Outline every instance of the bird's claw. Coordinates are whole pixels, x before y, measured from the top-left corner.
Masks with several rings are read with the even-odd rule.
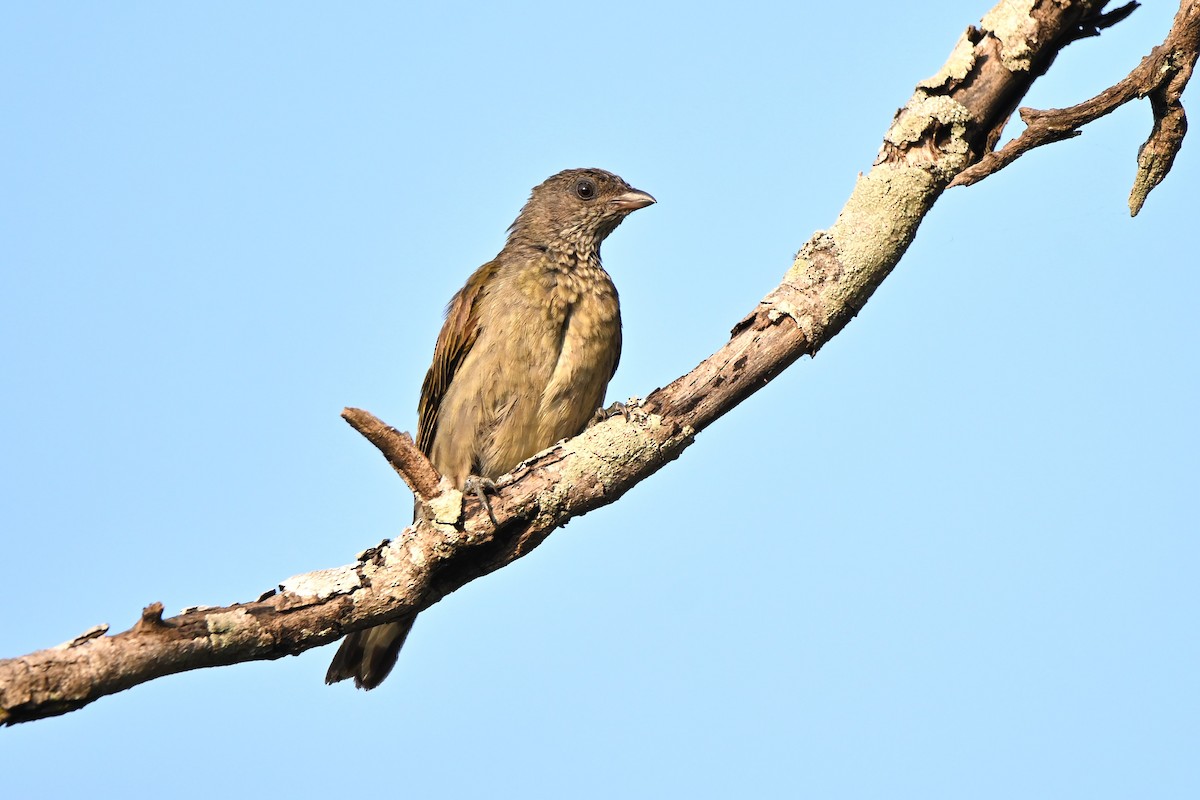
[[[623,417],[626,422],[631,421],[631,414],[629,406],[625,403],[620,401],[615,401],[607,408],[601,408],[596,411],[588,425],[590,427],[605,421],[619,415]]]
[[[488,498],[488,494],[496,494],[498,490],[494,480],[485,477],[473,475],[467,478],[464,484],[464,492],[473,494],[485,508],[493,526],[498,528],[499,524]]]

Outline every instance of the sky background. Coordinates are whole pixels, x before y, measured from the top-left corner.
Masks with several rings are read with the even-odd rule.
[[[971,188],[945,194],[900,265],[843,333],[703,433],[685,455],[613,505],[574,521],[529,557],[465,588],[422,615],[392,677],[372,694],[322,684],[333,646],[292,658],[165,677],[59,718],[0,730],[0,780],[5,798],[442,797],[1194,798],[1200,795],[1199,380],[1196,133],[1136,220],[1125,205],[1150,108],[1140,101]],[[103,621],[123,630],[154,600],[168,609],[250,600],[292,574],[338,565],[407,524],[412,499],[388,466],[337,414],[353,404],[409,431],[445,303],[475,267],[494,256],[531,186],[564,167],[606,167],[659,198],[610,237],[603,254],[622,296],[626,348],[608,397],[643,396],[695,366],[780,279],[803,241],[833,222],[858,173],[869,169],[893,114],[990,4],[927,3],[496,4],[5,3],[0,14],[0,544],[0,657],[54,646]],[[1153,0],[1109,33],[1070,46],[1024,104],[1069,106],[1113,84],[1166,35],[1175,4]]]

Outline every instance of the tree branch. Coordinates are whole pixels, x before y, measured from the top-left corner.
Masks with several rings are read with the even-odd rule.
[[[423,453],[418,449],[411,436],[388,425],[369,412],[360,409],[347,407],[341,414],[342,418],[378,448],[414,494],[419,503],[425,503],[439,492],[440,475]]]
[[[980,161],[957,175],[950,186],[971,185],[1004,168],[1034,148],[1080,135],[1079,129],[1134,99],[1150,97],[1154,126],[1148,139],[1139,150],[1137,174],[1129,202],[1132,215],[1136,216],[1150,191],[1166,176],[1181,145],[1186,128],[1186,119],[1180,98],[1190,78],[1200,50],[1200,0],[1184,0],[1163,45],[1155,47],[1125,79],[1088,100],[1068,108],[1044,110],[1021,108],[1019,113],[1027,128],[998,151],[986,153]],[[1136,4],[1130,4],[1101,17],[1094,30],[1113,24],[1115,16],[1126,17]]]
[[[1006,0],[986,16],[982,28],[968,28],[939,74],[921,84],[888,130],[874,168],[860,179],[831,229],[818,232],[802,247],[781,283],[733,328],[729,343],[686,375],[631,407],[629,417],[616,416],[529,459],[498,481],[499,494],[491,500],[497,523],[472,499],[441,482],[408,438],[366,413],[349,408],[343,416],[380,448],[432,513],[396,538],[362,552],[354,564],[293,577],[257,600],[222,608],[194,608],[164,620],[160,606],[149,606],[131,629],[111,636],[96,628],[61,646],[0,662],[0,722],[9,724],[61,714],[153,678],[196,668],[283,657],[326,644],[350,632],[419,612],[470,581],[522,557],[571,518],[607,504],[681,454],[695,436],[803,355],[813,355],[858,313],[913,240],[921,220],[954,177],[991,150],[1012,110],[1061,49],[1098,22],[1104,1],[1048,2]]]

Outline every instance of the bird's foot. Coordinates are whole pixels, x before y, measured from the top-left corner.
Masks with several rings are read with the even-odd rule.
[[[618,415],[622,416],[626,422],[630,421],[631,417],[630,407],[625,403],[620,401],[616,401],[607,408],[601,408],[596,411],[589,423],[587,427],[591,427],[614,417]]]
[[[472,475],[466,479],[463,487],[464,492],[473,494],[485,508],[493,525],[498,528],[499,524],[488,498],[488,494],[497,494],[498,490],[494,480],[480,476]]]

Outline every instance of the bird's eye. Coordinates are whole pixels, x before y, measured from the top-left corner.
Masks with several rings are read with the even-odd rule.
[[[580,179],[576,186],[576,193],[579,198],[585,200],[590,200],[594,198],[596,193],[596,187],[593,181],[586,179]]]

